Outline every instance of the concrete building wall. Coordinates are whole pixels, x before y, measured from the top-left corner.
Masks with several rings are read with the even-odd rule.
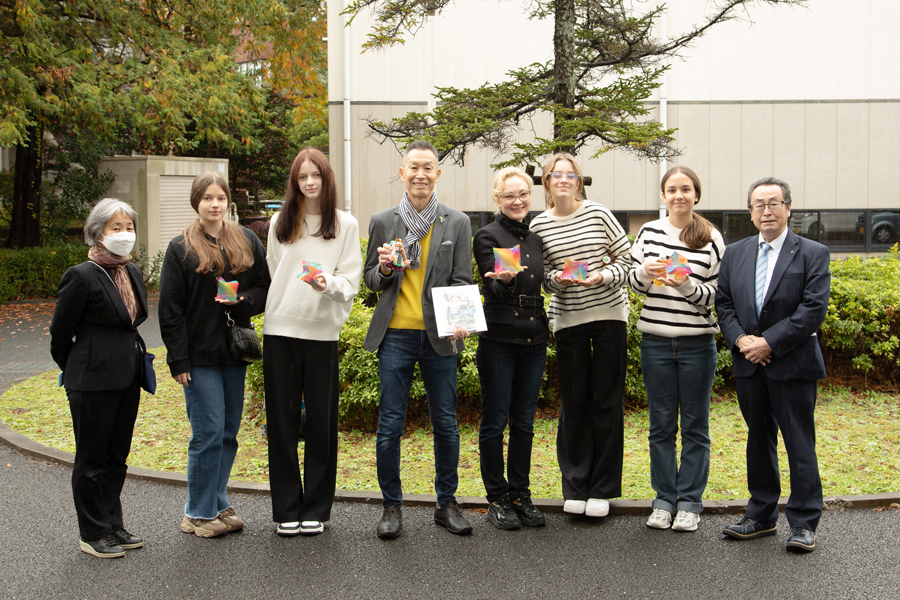
[[[794,209],[900,208],[900,75],[891,29],[900,19],[900,4],[892,0],[817,0],[805,8],[756,7],[749,14],[753,23],[734,21],[715,27],[673,64],[668,75],[668,126],[677,127],[676,144],[684,153],[674,162],[694,167],[703,182],[702,210],[741,210],[745,205],[747,184],[760,177],[773,174],[787,180],[794,189]],[[350,76],[353,212],[364,225],[373,213],[396,204],[403,191],[396,174],[402,160],[392,144],[368,137],[364,118],[395,118],[412,110],[427,111],[434,86],[474,87],[503,80],[507,70],[551,58],[552,22],[528,20],[524,15],[525,2],[460,3],[435,18],[404,45],[384,51],[359,53],[370,23],[362,16],[351,27]],[[593,159],[581,156],[585,173],[595,177],[587,195],[618,211],[642,211],[658,209],[660,167],[616,150]],[[441,200],[463,211],[493,211],[488,192],[496,157],[476,150],[468,156],[464,169],[445,163],[438,190]],[[331,157],[343,198],[342,60],[340,2],[329,2],[329,82]],[[669,34],[684,30],[700,20],[706,0],[672,0],[667,13]],[[549,134],[550,119],[539,116],[533,130],[542,135]],[[654,117],[658,115],[659,97],[646,99]],[[544,209],[543,200],[536,199],[534,209]],[[532,134],[523,130],[520,141]]]

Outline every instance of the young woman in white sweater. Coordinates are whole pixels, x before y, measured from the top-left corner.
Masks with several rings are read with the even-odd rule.
[[[268,437],[269,471],[274,521],[278,524],[277,533],[283,536],[320,534],[330,516],[336,484],[339,383],[338,366],[338,343],[340,330],[349,316],[353,300],[358,291],[363,264],[359,243],[359,227],[355,218],[337,209],[336,189],[333,172],[326,158],[319,150],[303,149],[293,161],[283,207],[271,220],[268,238],[267,261],[272,282],[267,300],[264,324],[264,367]],[[304,446],[304,475],[302,482],[298,462],[298,443],[302,404],[305,400],[307,425]],[[322,271],[309,280],[300,279],[305,262],[317,264]]]
[[[622,227],[606,207],[584,199],[581,171],[572,155],[556,154],[545,164],[542,177],[549,209],[532,220],[531,227],[542,239],[545,289],[553,293],[548,312],[556,340],[561,403],[557,448],[566,513],[602,517],[609,513],[609,499],[621,496],[624,437],[624,412],[623,403],[626,368],[628,302],[624,284],[631,265],[630,245]],[[562,277],[566,259],[587,263],[587,280]]]
[[[639,232],[632,251],[635,267],[628,277],[630,288],[646,297],[637,327],[642,332],[641,361],[649,408],[649,442],[651,465],[651,483],[657,495],[652,504],[653,509],[647,527],[680,531],[695,531],[699,525],[702,500],[708,478],[710,454],[709,421],[710,394],[717,361],[714,335],[720,330],[710,311],[715,299],[719,267],[725,246],[722,236],[708,221],[692,211],[702,196],[700,182],[695,172],[686,167],[674,167],[665,174],[661,183],[661,194],[668,210],[668,217],[645,224]],[[691,273],[687,277],[667,276],[663,262],[676,252],[687,260]],[[676,438],[680,411],[682,446],[680,468],[676,456]]]

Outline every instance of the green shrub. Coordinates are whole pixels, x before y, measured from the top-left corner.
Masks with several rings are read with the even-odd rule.
[[[826,362],[829,368],[849,365],[885,381],[890,380],[896,382],[900,374],[900,286],[900,255],[896,244],[886,256],[864,259],[853,257],[831,263],[832,277],[830,302],[826,319],[820,331]]]
[[[10,249],[0,249],[0,302],[21,299],[55,297],[63,273],[71,266],[79,264],[87,260],[88,248],[83,243],[59,244],[58,245],[14,250]]]

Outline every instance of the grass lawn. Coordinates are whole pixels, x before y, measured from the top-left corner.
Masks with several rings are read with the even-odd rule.
[[[825,496],[895,492],[900,486],[900,432],[897,426],[900,400],[898,395],[869,392],[852,393],[843,388],[820,388],[816,414],[818,455]],[[167,375],[163,349],[155,349],[159,387],[155,396],[143,394],[128,464],[162,471],[185,472],[190,431],[181,388]],[[0,417],[13,429],[42,444],[75,452],[71,421],[64,390],[56,386],[57,372],[48,372],[13,387],[0,398]],[[747,498],[745,458],[746,429],[734,396],[713,399],[710,414],[712,449],[710,476],[705,498],[715,500]],[[646,410],[626,412],[623,499],[652,499],[647,442],[648,424]],[[341,431],[337,486],[342,489],[378,491],[374,451],[375,433],[356,431]],[[557,419],[542,418],[535,421],[535,439],[532,460],[532,493],[537,498],[562,498],[555,448]],[[406,493],[433,494],[434,469],[431,431],[427,427],[409,431],[402,443],[401,473]],[[240,450],[231,476],[236,480],[266,482],[268,477],[267,444],[259,429],[245,421],[239,434]],[[479,470],[478,433],[476,426],[462,425],[458,496],[484,496]],[[788,495],[788,466],[782,443],[778,443],[784,496]]]

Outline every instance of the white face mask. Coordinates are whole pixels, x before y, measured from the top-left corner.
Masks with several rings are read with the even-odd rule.
[[[125,256],[129,254],[133,248],[136,238],[135,233],[126,231],[113,233],[108,235],[104,235],[101,241],[104,247],[111,253],[118,256]]]

